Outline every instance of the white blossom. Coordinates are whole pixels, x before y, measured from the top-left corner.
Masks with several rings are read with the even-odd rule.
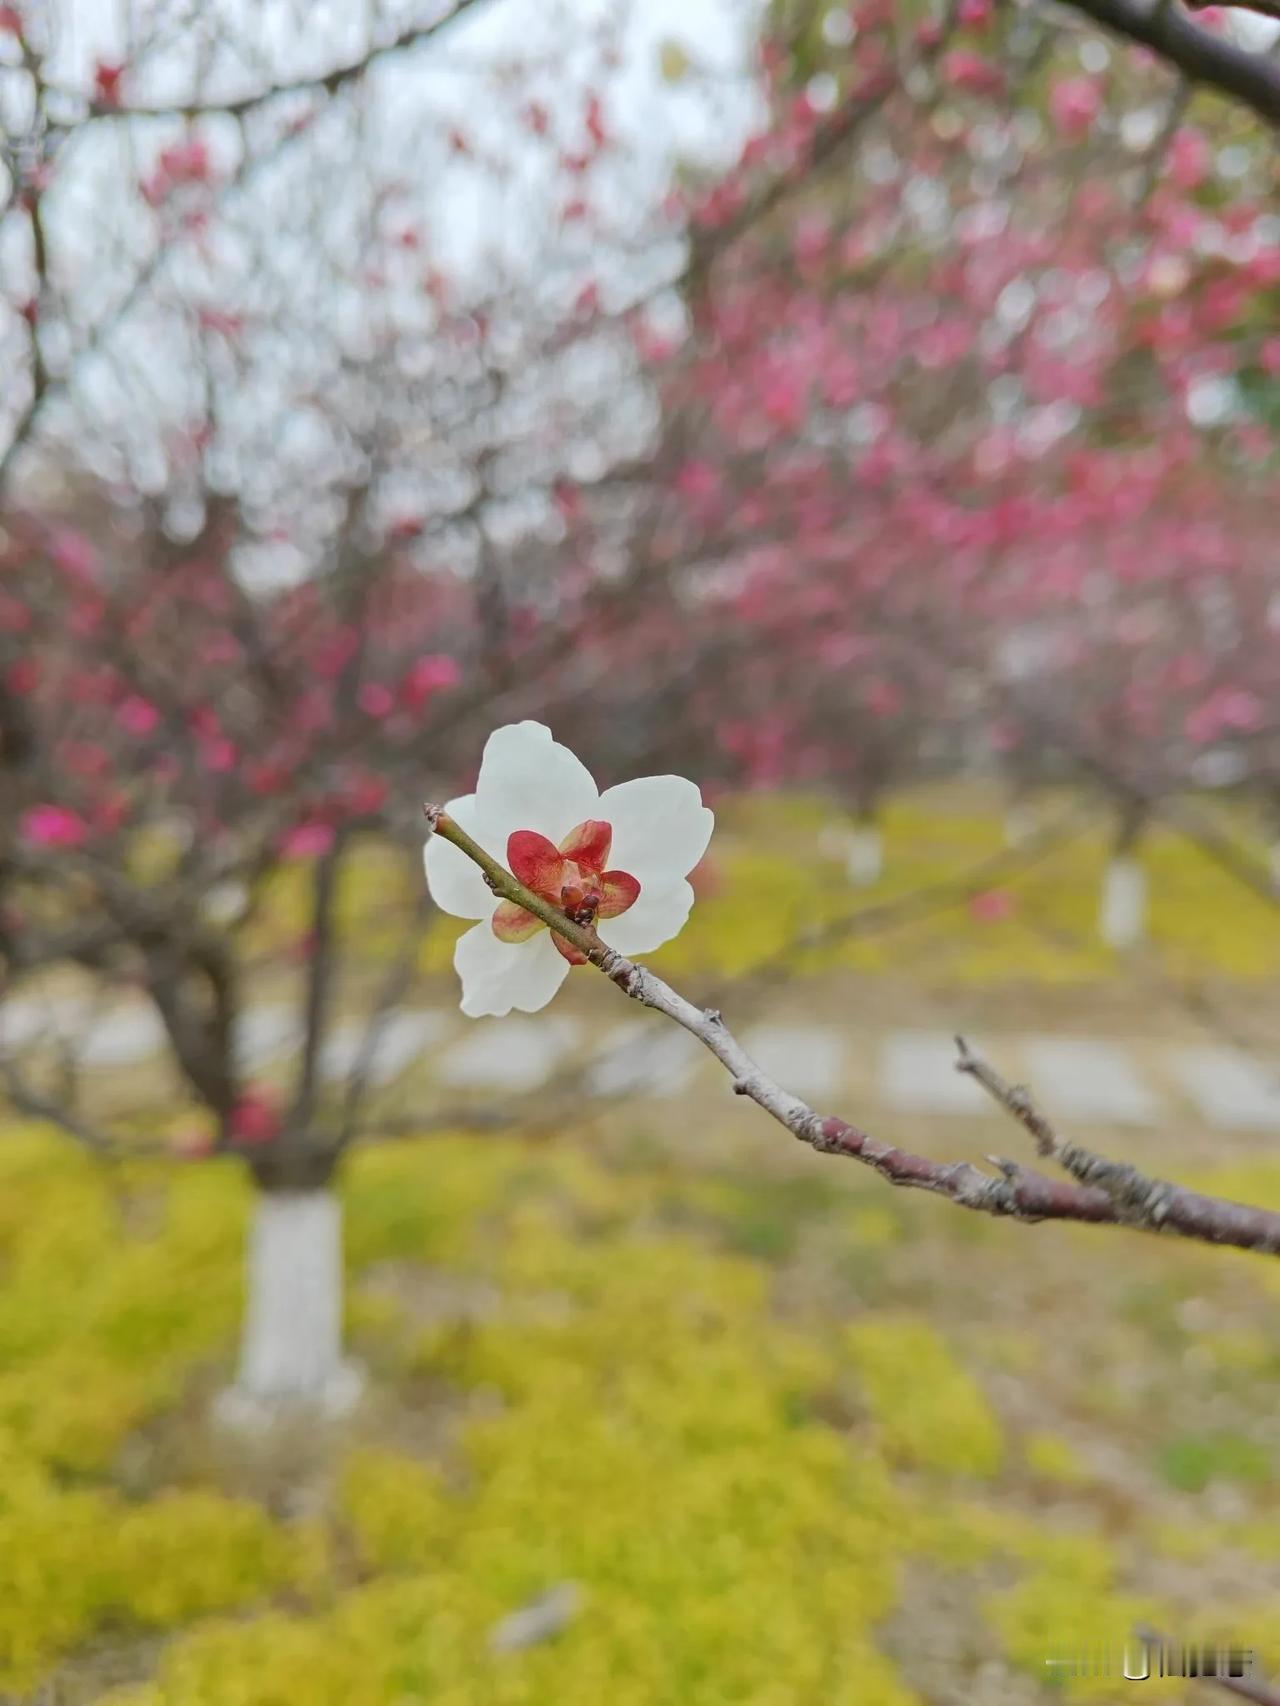
[[[593,923],[604,943],[629,956],[652,951],[677,934],[686,921],[695,896],[686,878],[704,853],[715,821],[693,782],[671,775],[640,778],[599,791],[587,768],[540,723],[528,721],[498,728],[487,740],[475,792],[446,803],[445,812],[490,854],[545,899]],[[537,1011],[549,1001],[580,954],[527,911],[494,897],[476,864],[442,836],[432,836],[425,849],[426,878],[434,901],[445,913],[480,921],[459,939],[453,960],[462,982],[461,1011],[473,1017]]]

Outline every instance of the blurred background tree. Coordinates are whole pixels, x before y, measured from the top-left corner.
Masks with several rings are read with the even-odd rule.
[[[722,0],[455,0],[450,4],[0,2],[0,1296],[0,1688],[159,1706],[254,1700],[858,1700],[861,1706],[1040,1696],[1047,1645],[1222,1606],[1271,1626],[1277,1567],[1273,1283],[1267,1263],[1112,1235],[1102,1262],[1063,1228],[1007,1228],[773,1141],[635,1032],[613,1047],[612,992],[575,977],[561,1018],[454,1024],[449,935],[421,880],[422,802],[467,791],[493,726],[537,717],[609,782],[667,768],[696,779],[720,814],[692,920],[659,967],[733,1021],[771,997],[759,1058],[806,1095],[865,1098],[910,1181],[1014,1188],[950,1157],[988,1154],[989,1123],[921,1062],[976,1012],[1057,1058],[1081,1125],[1106,1102],[1107,1036],[1228,1034],[1228,1117],[1121,1082],[1134,1150],[1219,1195],[1279,1207],[1273,1081],[1242,1050],[1269,1037],[1280,846],[1280,575],[1273,525],[1280,374],[1275,4],[1200,10],[1169,0]],[[370,1449],[332,1458],[322,1421],[361,1389],[343,1334],[368,1365]],[[277,1458],[217,1446],[206,1415],[256,1424],[302,1415]],[[939,1109],[952,1120],[945,1163],[917,1154]],[[593,1615],[557,1646],[580,1580]]]
[[[413,973],[426,911],[416,876],[419,800],[465,785],[488,727],[533,714],[569,735],[605,778],[669,765],[721,786],[825,788],[855,825],[842,856],[855,883],[880,874],[879,815],[891,791],[922,777],[1014,770],[1019,794],[1071,777],[1104,794],[1116,827],[1099,928],[1116,945],[1141,937],[1145,894],[1133,849],[1165,798],[1222,781],[1275,799],[1276,613],[1271,526],[1279,284],[1264,50],[1178,12],[1173,43],[1154,56],[1102,38],[1069,6],[783,5],[763,19],[757,70],[708,71],[674,39],[654,42],[638,94],[627,14],[557,12],[513,50],[497,5],[472,2],[420,23],[375,11],[295,50],[276,40],[277,20],[144,7],[97,37],[59,8],[2,12],[5,172],[3,655],[2,945],[10,993],[69,963],[99,992],[143,990],[172,1051],[196,1146],[243,1153],[263,1191],[242,1385],[252,1399],[341,1387],[334,1169],[355,1135],[375,1135],[362,1099],[380,1035]],[[362,967],[342,911],[362,855],[399,898],[400,950],[377,984],[363,1041],[332,1045],[339,991]],[[298,1072],[286,1095],[254,1082],[242,1019],[270,964],[283,967]],[[76,1106],[74,1061],[63,1051],[37,1074],[6,1054],[10,1096],[99,1148],[116,1143]],[[725,166],[678,117],[697,85],[698,112],[737,131]]]

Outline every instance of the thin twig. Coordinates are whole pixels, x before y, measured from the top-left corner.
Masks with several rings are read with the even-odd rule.
[[[337,1143],[343,1148],[354,1139],[361,1110],[364,1106],[379,1048],[387,1026],[396,1012],[416,973],[422,927],[431,911],[429,895],[423,887],[411,927],[406,933],[400,951],[394,958],[382,982],[344,1089]]]
[[[1280,125],[1280,71],[1266,54],[1243,48],[1193,22],[1180,5],[1164,6],[1157,0],[1063,0],[1066,5],[1127,40],[1151,50],[1198,85],[1214,88],[1250,109],[1272,126]],[[1263,6],[1249,6],[1238,9],[1263,10]]]
[[[480,0],[455,0],[451,10],[429,23],[408,26],[393,38],[373,48],[358,59],[319,74],[271,84],[255,92],[235,99],[155,104],[94,100],[89,103],[90,116],[100,119],[163,118],[196,118],[208,115],[241,117],[279,98],[310,93],[332,95],[344,85],[361,77],[373,64],[419,44],[443,31],[475,6]],[[72,99],[77,92],[64,87],[55,92]]]
[[[29,1118],[54,1125],[93,1155],[103,1160],[172,1157],[172,1146],[165,1143],[119,1137],[78,1117],[63,1099],[46,1096],[31,1086],[12,1057],[0,1051],[0,1074],[8,1102],[19,1113]]]
[[[518,881],[435,804],[423,807],[430,831],[448,839],[480,867],[492,892],[527,909],[579,950],[631,999],[672,1019],[705,1046],[731,1074],[734,1092],[750,1099],[812,1149],[860,1160],[896,1186],[928,1190],[973,1211],[1028,1221],[1057,1220],[1128,1226],[1154,1232],[1166,1229],[1192,1239],[1273,1254],[1280,1253],[1280,1215],[1151,1180],[1065,1143],[1022,1092],[1015,1093],[997,1074],[965,1049],[961,1061],[1032,1134],[1039,1153],[1070,1170],[1078,1158],[1080,1171],[1070,1182],[1051,1179],[1004,1158],[993,1158],[998,1175],[985,1174],[967,1162],[942,1163],[884,1143],[835,1116],[823,1116],[764,1073],[728,1029],[719,1010],[696,1007],[656,975],[606,946],[592,925],[575,922]]]
[[[1009,1084],[958,1037],[958,1070],[974,1078],[1003,1109],[1029,1133],[1041,1158],[1053,1161],[1082,1186],[1103,1192],[1115,1209],[1115,1221],[1152,1231],[1167,1229],[1198,1241],[1229,1244],[1273,1254],[1280,1253],[1280,1217],[1267,1211],[1208,1196],[1142,1172],[1128,1164],[1114,1162],[1064,1138],[1036,1104],[1026,1086]]]

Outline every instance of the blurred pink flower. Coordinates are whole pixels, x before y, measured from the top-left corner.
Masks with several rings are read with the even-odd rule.
[[[1100,114],[1102,103],[1101,92],[1097,83],[1090,78],[1069,78],[1057,83],[1052,87],[1049,98],[1050,113],[1057,128],[1069,136],[1084,136]]]
[[[388,525],[387,532],[388,539],[403,542],[411,541],[421,536],[424,529],[424,523],[421,517],[413,514],[405,514],[392,519]]]
[[[1016,909],[1015,898],[1006,890],[988,890],[973,896],[968,904],[971,917],[977,921],[987,923],[997,923],[1011,917]]]
[[[1171,143],[1166,157],[1169,174],[1178,187],[1185,190],[1196,188],[1208,174],[1212,161],[1212,155],[1208,144],[1200,132],[1185,127],[1177,131]]]
[[[129,815],[130,803],[128,795],[122,790],[116,789],[110,792],[96,805],[92,815],[95,831],[102,833],[110,833],[121,826]]]
[[[20,834],[22,839],[35,845],[53,848],[71,848],[83,845],[88,836],[88,826],[80,815],[70,809],[50,804],[33,807],[24,814],[20,822]]]
[[[331,824],[317,821],[299,824],[283,836],[280,843],[280,849],[286,856],[298,858],[319,857],[329,851],[334,841],[334,830]]]
[[[359,708],[368,716],[378,718],[386,717],[394,707],[394,698],[391,692],[383,683],[369,682],[361,686],[358,695]]]
[[[112,62],[101,61],[96,64],[94,74],[94,88],[97,99],[105,106],[113,107],[119,104],[120,94],[120,85],[125,69],[123,65]]]
[[[79,580],[90,576],[97,565],[98,555],[91,541],[83,534],[72,528],[60,528],[52,536],[49,547],[49,554],[56,566]]]
[[[171,1135],[170,1144],[173,1153],[183,1159],[194,1160],[205,1158],[213,1152],[213,1140],[211,1134],[205,1130],[195,1126],[183,1128]]]
[[[237,757],[237,749],[231,741],[219,736],[203,742],[200,749],[201,759],[207,769],[216,773],[225,773],[234,767]]]
[[[281,1128],[281,1117],[273,1101],[261,1091],[249,1090],[242,1094],[233,1107],[229,1122],[231,1135],[238,1142],[246,1144],[259,1144],[269,1142],[277,1136]]]
[[[1199,745],[1207,744],[1227,732],[1256,732],[1264,722],[1264,707],[1259,697],[1248,689],[1222,688],[1212,694],[1185,717],[1184,727],[1187,738]]]
[[[151,702],[138,695],[129,695],[120,704],[117,711],[117,720],[129,733],[141,736],[151,733],[156,727],[159,721],[159,712]]]
[[[942,74],[945,81],[953,87],[977,94],[997,94],[1002,90],[1004,81],[1001,69],[975,52],[963,49],[954,49],[945,56],[942,65]]]
[[[354,775],[346,784],[343,795],[343,803],[347,811],[353,815],[360,816],[377,812],[384,803],[389,791],[385,780],[371,773],[365,772]]]
[[[708,500],[719,495],[721,485],[719,473],[708,461],[697,459],[690,459],[683,464],[677,473],[674,481],[675,489],[683,496],[697,500]]]
[[[411,665],[402,682],[401,693],[406,704],[416,709],[426,702],[434,692],[454,686],[461,680],[461,672],[456,660],[445,654],[428,654],[419,658]]]

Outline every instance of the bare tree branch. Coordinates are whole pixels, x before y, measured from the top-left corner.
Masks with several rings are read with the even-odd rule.
[[[422,929],[432,910],[429,893],[423,887],[415,910],[411,929],[406,932],[400,948],[390,965],[375,998],[364,1035],[357,1050],[344,1090],[337,1143],[344,1148],[354,1140],[358,1118],[365,1102],[379,1048],[387,1026],[408,989],[416,970]]]
[[[9,1102],[17,1112],[29,1118],[53,1124],[95,1156],[105,1159],[173,1154],[169,1145],[151,1144],[138,1140],[123,1140],[81,1118],[71,1111],[63,1099],[43,1095],[29,1083],[14,1060],[5,1051],[0,1051],[0,1076]]]
[[[1196,84],[1215,89],[1247,107],[1272,126],[1280,126],[1280,67],[1266,54],[1244,48],[1194,23],[1180,4],[1158,0],[1062,0],[1066,4],[1128,41],[1151,49]],[[1264,0],[1244,8],[1280,18],[1280,0]]]
[[[903,89],[908,68],[901,66],[875,73],[854,89],[816,126],[805,153],[802,169],[790,167],[771,174],[731,218],[717,225],[697,231],[691,241],[686,265],[676,279],[664,282],[664,288],[681,287],[695,292],[718,257],[768,217],[791,193],[808,188],[816,171],[836,158],[846,145],[855,141],[867,125]],[[946,19],[935,41],[914,55],[913,67],[927,67],[935,61],[950,41],[957,21],[955,5],[948,5]]]
[[[1209,1197],[1161,1179],[1145,1175],[1128,1164],[1113,1162],[1065,1139],[1033,1101],[1027,1087],[1008,1084],[992,1067],[972,1053],[962,1039],[957,1037],[958,1069],[970,1076],[1030,1134],[1040,1157],[1054,1162],[1086,1188],[1102,1190],[1115,1208],[1117,1221],[1148,1230],[1170,1229],[1188,1238],[1280,1254],[1280,1217],[1266,1211]]]
[[[1168,1230],[1190,1239],[1280,1255],[1280,1214],[1204,1195],[1141,1174],[1126,1165],[1109,1162],[1062,1140],[1022,1090],[1015,1090],[962,1046],[960,1063],[1031,1133],[1039,1153],[1073,1174],[1071,1182],[1053,1180],[1004,1158],[994,1158],[999,1176],[985,1174],[967,1162],[942,1163],[884,1143],[836,1116],[823,1116],[764,1073],[732,1035],[718,1010],[696,1007],[656,975],[606,946],[591,921],[572,919],[519,882],[435,804],[424,807],[429,830],[443,836],[479,865],[492,892],[527,909],[579,950],[630,998],[672,1019],[705,1046],[732,1075],[734,1093],[749,1098],[803,1142],[820,1152],[843,1155],[869,1165],[895,1186],[927,1190],[972,1211],[1027,1221],[1056,1220],[1127,1226],[1153,1232]]]
[[[1199,11],[1213,7],[1230,10],[1241,10],[1280,20],[1280,0],[1184,0],[1188,10]]]
[[[341,840],[336,836],[332,846],[317,860],[313,878],[311,919],[308,944],[303,1044],[289,1121],[296,1130],[305,1131],[313,1111],[320,1050],[329,1014],[337,953],[335,907]]]
[[[181,103],[111,102],[98,99],[91,102],[89,109],[92,118],[194,118],[207,115],[240,117],[284,96],[312,93],[332,94],[361,76],[374,64],[441,33],[481,0],[455,0],[450,11],[429,23],[408,26],[391,39],[354,60],[320,75],[273,83],[262,89],[234,100]],[[73,98],[77,92],[63,87],[55,92]]]

